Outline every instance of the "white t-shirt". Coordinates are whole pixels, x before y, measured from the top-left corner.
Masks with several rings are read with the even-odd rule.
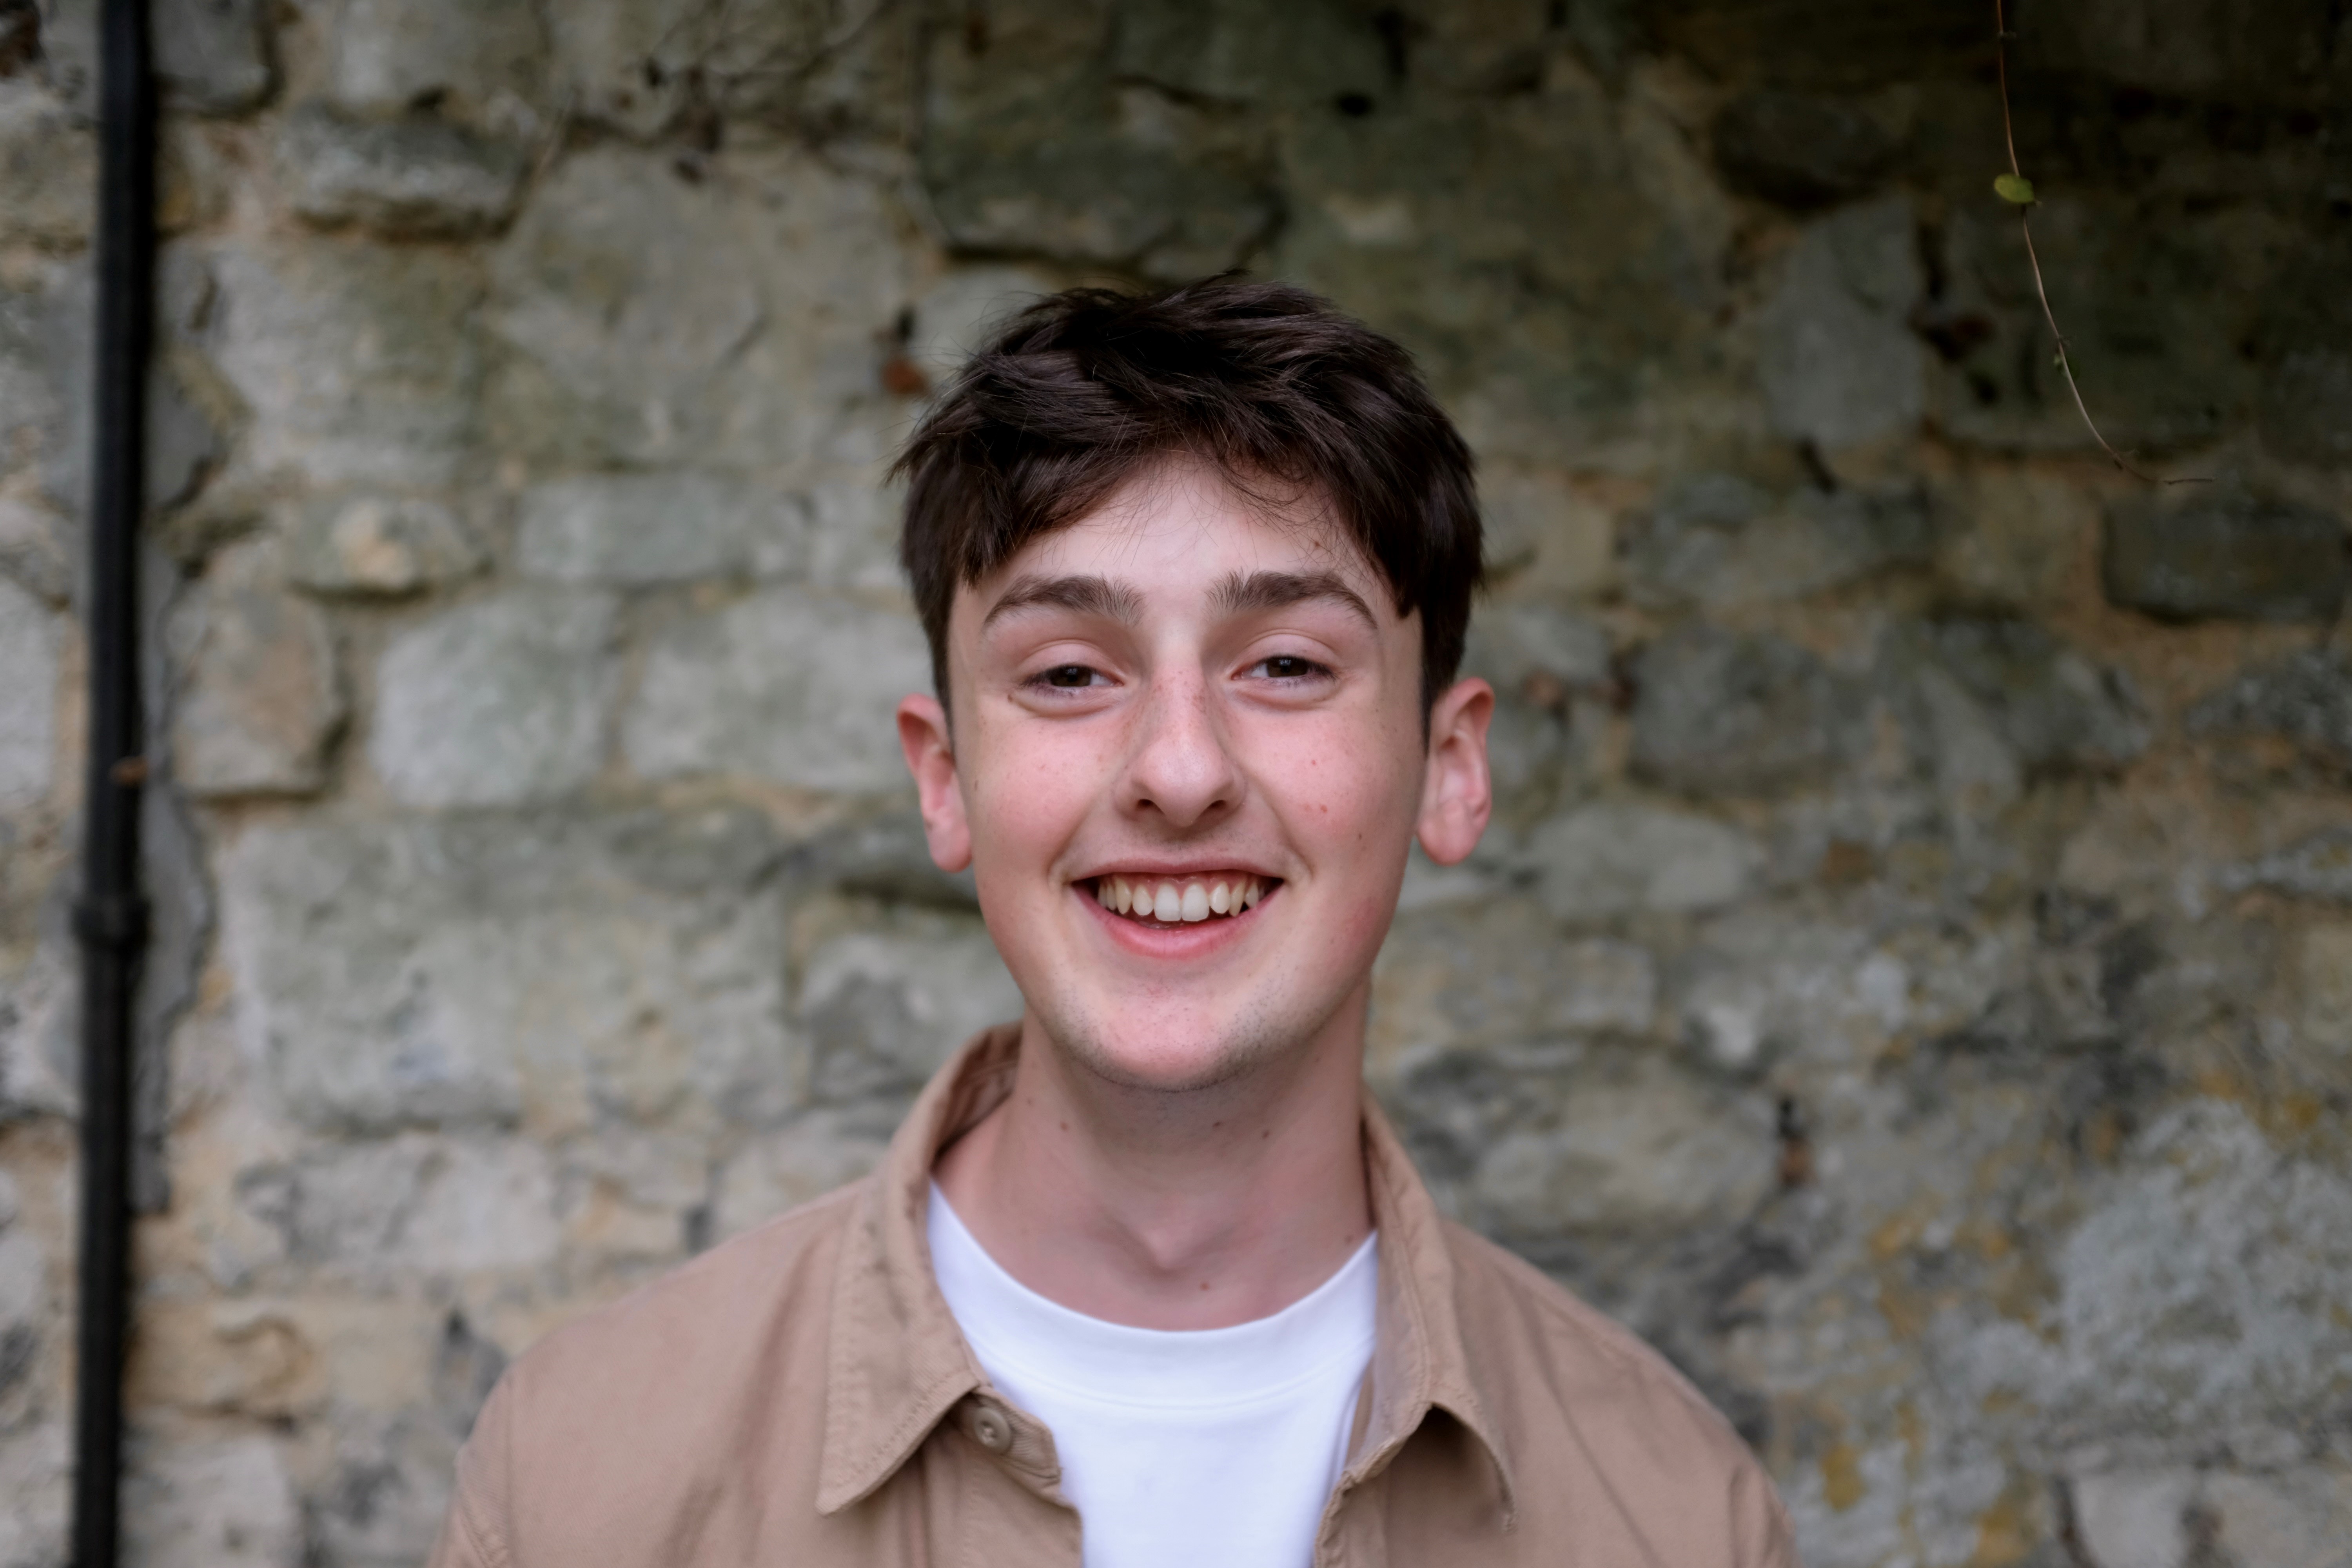
[[[1373,1350],[1377,1292],[1376,1237],[1368,1240],[1324,1285],[1276,1315],[1225,1329],[1171,1332],[1113,1324],[1067,1310],[1021,1285],[982,1249],[934,1184],[927,1221],[934,1270],[949,1308],[997,1390],[1052,1431],[1065,1493],[1081,1514],[1085,1568],[1307,1568],[1322,1512],[1343,1467],[1361,1381]]]

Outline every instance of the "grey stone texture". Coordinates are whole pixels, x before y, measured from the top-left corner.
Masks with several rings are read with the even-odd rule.
[[[368,748],[371,763],[396,799],[421,806],[508,805],[561,797],[585,786],[602,766],[614,675],[613,654],[614,605],[605,595],[520,587],[440,613],[396,637],[386,648],[377,670],[376,713]]]
[[[2172,619],[2218,618],[2268,621],[2329,621],[2336,616],[2352,584],[2352,532],[2341,520],[2312,508],[2226,495],[2169,507],[2142,503],[2115,508],[2107,518],[2102,573],[2111,603]]]
[[[312,605],[289,595],[254,587],[205,587],[181,605],[174,638],[185,684],[173,708],[172,750],[174,777],[196,795],[314,793],[326,782],[329,749],[345,716],[345,701],[334,643],[327,620]]]
[[[13,582],[0,579],[0,667],[9,673],[0,687],[0,810],[10,810],[38,803],[49,795],[58,761],[60,645],[64,629],[51,607]]]
[[[295,508],[286,528],[287,573],[292,583],[319,594],[384,597],[400,596],[460,581],[479,572],[488,558],[474,530],[447,505],[431,498],[360,489],[314,495]]]
[[[727,773],[820,790],[861,792],[898,788],[904,773],[892,710],[898,697],[928,687],[929,658],[919,626],[909,617],[782,586],[754,594],[711,613],[679,620],[656,635],[623,723],[624,751],[631,769],[649,779]]]
[[[0,243],[66,247],[80,243],[89,229],[94,213],[96,152],[94,136],[75,122],[68,110],[28,79],[0,79]]]
[[[352,119],[319,103],[290,112],[280,132],[276,163],[290,205],[302,217],[325,226],[354,223],[389,236],[452,236],[495,228],[511,216],[527,160],[520,146],[489,141],[446,121],[423,117],[379,121]]]
[[[1779,283],[1759,316],[1759,372],[1772,428],[1832,450],[1911,429],[1926,411],[1925,350],[1907,321],[1923,287],[1913,215],[1906,201],[1887,197],[1822,219],[1800,235],[1785,259]]]
[[[1444,1206],[1659,1343],[1767,1460],[1813,1568],[2343,1568],[2352,1470],[2352,663],[2341,623],[2352,488],[2352,325],[2341,148],[2352,58],[2325,1],[2123,0],[2009,9],[2011,117],[2048,301],[2099,426],[2160,489],[2116,470],[2074,407],[2014,211],[1987,188],[2005,150],[1986,13],[1795,0],[1358,5],[1349,0],[919,5],[910,0],[163,0],[164,247],[151,402],[150,709],[158,769],[142,819],[159,939],[140,1003],[141,1238],[129,1525],[141,1561],[393,1568],[425,1559],[468,1423],[506,1362],[557,1323],[872,1167],[918,1084],[964,1032],[1019,1007],[964,874],[930,864],[889,715],[930,673],[898,574],[890,453],[992,321],[1053,289],[1244,267],[1318,288],[1411,348],[1479,458],[1490,568],[1465,669],[1495,686],[1496,821],[1464,865],[1414,864],[1373,981],[1367,1074]],[[0,1565],[64,1562],[71,1412],[74,779],[84,721],[74,600],[89,464],[90,0],[0,14]]]
[[[794,573],[805,565],[812,510],[806,499],[723,474],[688,473],[586,475],[537,485],[521,500],[516,562],[523,574],[553,581],[635,586],[740,575],[777,576]]]

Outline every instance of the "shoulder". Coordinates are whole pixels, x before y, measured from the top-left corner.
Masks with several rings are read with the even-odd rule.
[[[1669,1561],[1771,1563],[1791,1561],[1785,1512],[1754,1453],[1723,1416],[1653,1347],[1515,1255],[1451,1221],[1445,1237],[1456,1271],[1456,1303],[1476,1384],[1512,1452],[1522,1510],[1539,1515],[1560,1489],[1546,1484],[1566,1469],[1592,1472],[1626,1529],[1649,1542],[1675,1545]]]
[[[568,1405],[585,1399],[606,1404],[670,1401],[685,1375],[719,1369],[737,1357],[770,1354],[788,1342],[823,1335],[828,1316],[833,1258],[866,1184],[858,1182],[731,1237],[668,1274],[556,1330],[533,1345],[508,1373],[520,1397]],[[627,1374],[643,1373],[642,1386]]]
[[[562,1561],[570,1547],[593,1544],[609,1563],[669,1561],[682,1518],[740,1469],[745,1453],[763,1453],[776,1476],[801,1475],[813,1490],[819,1421],[789,1416],[822,1405],[835,1258],[867,1183],[857,1183],[729,1239],[680,1268],[544,1336],[509,1367],[488,1399],[461,1455],[450,1535],[501,1543],[485,1561]],[[518,1542],[540,1542],[541,1553],[526,1558]]]

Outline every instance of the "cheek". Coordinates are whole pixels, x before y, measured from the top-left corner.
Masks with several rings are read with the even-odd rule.
[[[1391,746],[1367,747],[1361,728],[1335,728],[1327,736],[1297,735],[1271,749],[1257,773],[1258,783],[1290,833],[1328,882],[1373,889],[1400,866],[1411,836],[1422,780],[1421,758]]]
[[[1093,748],[1047,733],[1016,731],[982,737],[970,754],[967,791],[980,874],[1036,871],[1047,864],[1079,827],[1102,793],[1101,763]]]

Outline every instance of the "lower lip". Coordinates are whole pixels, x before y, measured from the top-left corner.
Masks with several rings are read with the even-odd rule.
[[[1212,916],[1201,921],[1165,925],[1148,925],[1103,907],[1089,889],[1072,883],[1072,893],[1100,923],[1112,941],[1124,950],[1138,956],[1161,960],[1181,960],[1209,956],[1243,939],[1266,905],[1281,892],[1280,883],[1266,891],[1256,904],[1236,915]]]

